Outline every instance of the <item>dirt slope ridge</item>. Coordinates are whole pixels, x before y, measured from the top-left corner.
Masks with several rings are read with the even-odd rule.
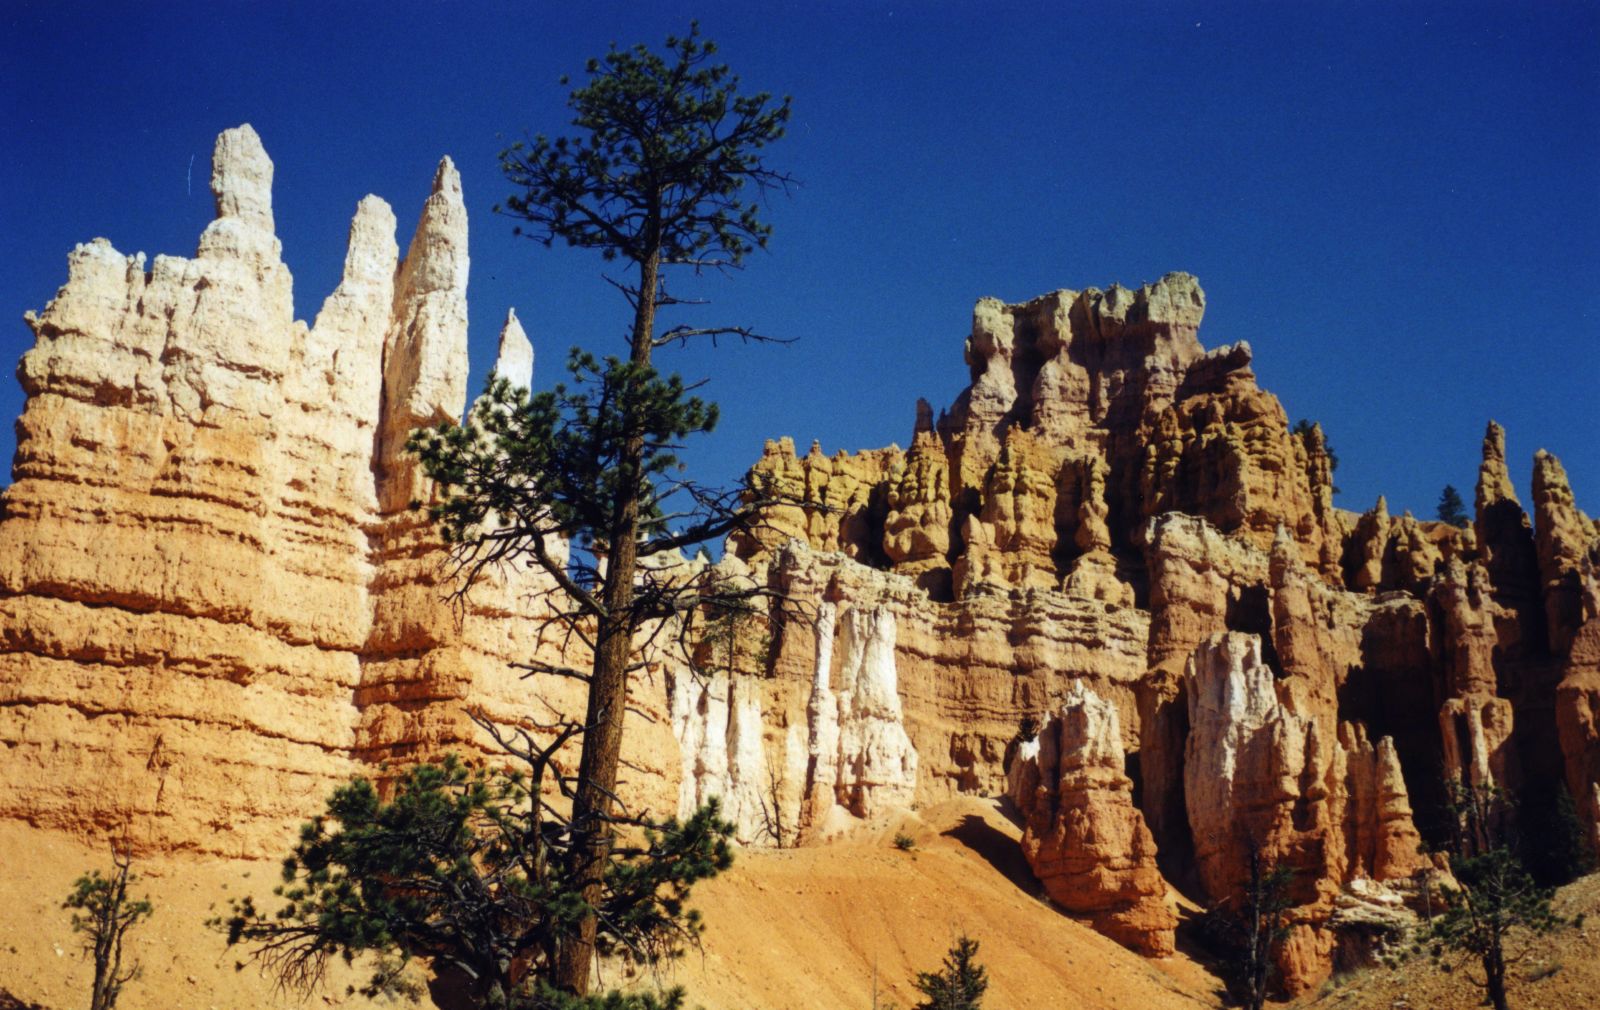
[[[965,933],[978,940],[991,983],[985,1006],[1000,1010],[1054,1007],[1155,1009],[1215,1007],[1215,980],[1183,955],[1157,960],[1143,959],[1032,896],[1038,892],[1018,849],[1018,829],[998,813],[993,802],[965,798],[941,804],[914,816],[882,820],[822,847],[741,853],[733,870],[703,887],[695,900],[708,922],[704,956],[692,955],[675,976],[707,1010],[864,1010],[871,1007],[874,966],[878,976],[878,1007],[914,1005],[918,996],[909,984],[917,971],[935,968],[955,937]],[[915,849],[900,852],[891,841],[901,830],[915,838]]]
[[[879,1008],[914,1006],[910,978],[937,965],[954,937],[964,932],[981,941],[981,960],[990,972],[989,1010],[1059,1007],[1187,1010],[1214,1006],[1214,980],[1183,956],[1149,962],[1040,902],[1017,847],[1018,831],[987,801],[961,799],[900,820],[883,820],[824,846],[794,850],[741,852],[733,870],[697,890],[695,904],[708,920],[705,949],[677,967],[674,979],[690,989],[691,1003],[709,1010],[868,1010],[875,961],[879,976]],[[251,892],[265,898],[277,876],[274,863],[157,857],[135,867],[145,878],[135,891],[153,896],[156,915],[130,938],[145,974],[126,988],[122,1004],[130,1010],[252,1010],[256,1008],[367,1007],[373,1004],[343,995],[357,975],[335,969],[325,990],[305,1001],[274,989],[253,967],[235,968],[239,959],[203,921],[226,907],[228,896]],[[103,853],[57,833],[0,821],[0,849],[6,864],[0,879],[0,989],[57,1010],[86,1003],[90,975],[60,904],[75,876],[106,861]],[[898,851],[891,840],[902,829],[917,840],[913,852]]]
[[[708,924],[704,953],[690,956],[674,976],[706,1010],[866,1010],[871,1007],[874,962],[879,976],[879,1008],[914,1006],[913,974],[936,966],[954,937],[964,932],[978,939],[991,982],[985,1010],[1069,1007],[1087,1010],[1195,1010],[1219,1007],[1218,982],[1189,957],[1144,960],[1031,896],[1039,892],[1017,850],[1018,831],[986,801],[957,800],[905,818],[883,820],[824,846],[797,850],[741,852],[734,869],[695,892]],[[138,866],[158,911],[131,939],[146,973],[128,986],[122,1003],[130,1010],[241,1010],[337,1006],[367,1008],[371,1003],[343,996],[353,974],[338,970],[326,991],[305,1000],[278,992],[252,968],[236,970],[237,958],[202,921],[226,906],[227,896],[250,891],[264,897],[276,875],[273,863],[163,857]],[[0,821],[0,987],[21,1000],[63,1010],[86,1003],[89,975],[60,904],[75,876],[106,861],[102,853],[56,833]],[[1511,997],[1518,1010],[1587,1008],[1600,996],[1600,874],[1563,888],[1557,907],[1564,914],[1588,913],[1586,926],[1557,934],[1512,972]],[[1421,958],[1394,971],[1372,970],[1330,981],[1316,994],[1284,1010],[1469,1010],[1481,996],[1460,973],[1445,976]],[[891,840],[901,830],[916,839],[912,852],[897,851]]]

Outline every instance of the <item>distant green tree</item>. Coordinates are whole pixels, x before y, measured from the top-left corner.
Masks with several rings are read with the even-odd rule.
[[[383,801],[370,781],[358,778],[335,791],[324,814],[304,826],[298,843],[283,864],[282,908],[265,913],[249,897],[234,901],[231,916],[212,923],[226,931],[229,944],[248,943],[254,957],[282,984],[307,992],[321,982],[330,956],[349,962],[370,955],[375,971],[359,990],[363,996],[418,995],[406,967],[420,960],[437,974],[463,980],[464,994],[483,1010],[667,1010],[680,1006],[681,994],[581,996],[556,992],[557,953],[588,915],[601,923],[594,937],[600,953],[651,966],[678,954],[701,933],[698,914],[684,905],[693,885],[731,866],[730,827],[712,801],[684,821],[637,822],[637,837],[609,849],[601,890],[592,903],[569,855],[577,841],[571,821],[545,788],[548,784],[569,802],[575,788],[551,763],[570,733],[540,747],[526,732],[512,736],[486,720],[477,720],[520,764],[519,771],[471,770],[454,757],[410,769],[397,781],[393,800]]]
[[[976,960],[979,943],[963,935],[945,956],[942,969],[936,972],[921,972],[912,985],[927,998],[916,1006],[915,1010],[980,1010],[982,997],[988,988],[987,972]]]
[[[1440,521],[1461,528],[1465,528],[1470,525],[1470,519],[1465,510],[1463,501],[1455,486],[1447,484],[1442,491],[1436,509],[1436,518]]]
[[[1483,976],[1471,980],[1486,991],[1487,1000],[1498,1010],[1510,1010],[1506,988],[1507,968],[1532,952],[1528,940],[1575,922],[1556,915],[1551,906],[1553,890],[1539,887],[1505,841],[1505,825],[1510,821],[1503,795],[1495,788],[1457,783],[1453,785],[1449,811],[1454,821],[1449,859],[1456,886],[1444,888],[1445,908],[1416,939],[1415,950],[1427,949],[1433,962],[1445,970],[1454,970],[1465,959],[1480,964]]]
[[[106,878],[97,869],[77,879],[62,907],[75,910],[70,922],[74,931],[83,934],[84,951],[93,959],[94,971],[90,1010],[113,1010],[125,984],[138,977],[141,968],[136,961],[123,968],[125,938],[131,929],[152,914],[153,906],[148,899],[131,899],[128,893],[129,886],[138,878],[130,873],[131,857],[126,847],[112,843],[113,872]]]

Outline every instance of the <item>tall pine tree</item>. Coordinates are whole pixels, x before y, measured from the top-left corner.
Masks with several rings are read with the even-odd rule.
[[[417,432],[411,444],[442,493],[431,508],[469,578],[489,565],[517,561],[537,565],[560,587],[566,598],[558,613],[593,656],[588,669],[551,669],[589,684],[572,815],[571,870],[585,909],[557,952],[557,988],[577,996],[588,992],[599,924],[596,915],[614,835],[617,775],[636,633],[645,623],[714,609],[747,607],[750,591],[696,582],[655,563],[687,547],[723,536],[748,523],[764,503],[757,492],[718,494],[680,477],[675,449],[689,435],[712,430],[718,413],[676,376],[661,376],[652,364],[656,350],[698,339],[763,339],[745,327],[678,324],[660,330],[657,312],[685,302],[667,289],[667,273],[734,269],[769,237],[758,197],[790,181],[761,160],[764,149],[783,135],[791,108],[765,93],[743,95],[729,67],[712,62],[717,47],[692,28],[686,37],[669,37],[663,55],[641,45],[588,61],[589,81],[568,97],[574,135],[516,144],[502,154],[502,168],[516,190],[501,209],[524,222],[519,230],[540,241],[592,249],[625,267],[622,279],[610,279],[632,312],[626,357],[600,357],[575,349],[568,363],[574,382],[533,397],[498,380],[464,424]],[[577,548],[569,560],[548,549],[559,538]]]

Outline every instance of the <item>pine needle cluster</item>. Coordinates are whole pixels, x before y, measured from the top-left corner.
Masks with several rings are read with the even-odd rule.
[[[589,904],[572,869],[571,825],[524,774],[469,768],[453,756],[439,763],[414,766],[397,781],[392,799],[384,801],[371,781],[358,778],[335,791],[323,815],[306,824],[283,868],[280,908],[267,912],[248,897],[234,901],[231,916],[214,922],[233,944],[243,942],[279,981],[302,991],[321,983],[329,958],[370,960],[374,971],[356,991],[365,996],[417,995],[408,967],[419,960],[437,973],[459,978],[475,1005],[491,1010],[641,1010],[677,1007],[681,995],[562,997],[550,988],[558,947],[588,915],[598,920],[599,953],[650,966],[678,955],[701,934],[699,915],[685,905],[692,886],[731,865],[730,827],[712,801],[687,819],[640,825],[635,840],[613,847],[598,902]]]
[[[920,972],[912,985],[926,997],[914,1010],[981,1010],[981,1000],[988,987],[987,970],[977,962],[978,942],[963,935],[945,956],[941,970],[934,972]]]

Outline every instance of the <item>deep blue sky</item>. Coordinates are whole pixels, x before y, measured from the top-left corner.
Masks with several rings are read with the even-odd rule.
[[[1139,284],[1178,268],[1198,275],[1209,297],[1204,343],[1251,342],[1260,379],[1295,417],[1321,419],[1341,458],[1339,504],[1362,510],[1377,496],[1430,517],[1441,486],[1454,482],[1470,503],[1482,429],[1491,416],[1508,426],[1514,478],[1526,504],[1532,451],[1547,447],[1566,462],[1581,505],[1600,510],[1600,1],[1520,3],[675,3],[387,4],[7,2],[0,14],[0,228],[8,253],[0,281],[0,358],[10,367],[32,341],[19,316],[53,297],[73,244],[103,235],[124,252],[191,254],[211,211],[208,158],[216,132],[248,120],[276,163],[275,208],[300,316],[310,319],[338,279],[349,218],[361,196],[374,191],[395,205],[403,250],[441,154],[460,165],[471,221],[473,390],[477,389],[507,305],[516,305],[540,356],[535,385],[553,382],[568,345],[619,346],[627,315],[590,257],[519,240],[490,208],[508,192],[496,166],[501,137],[565,126],[560,78],[611,43],[658,42],[696,16],[749,86],[794,96],[793,128],[769,158],[805,183],[771,208],[772,249],[731,280],[704,286],[717,303],[699,316],[801,338],[796,345],[678,356],[673,363],[691,378],[709,374],[725,421],[690,457],[705,478],[730,480],[758,455],[763,437],[787,434],[830,451],[908,441],[916,396],[944,406],[967,381],[961,347],[977,296],[1022,300],[1055,288]],[[20,412],[20,390],[0,378],[0,416]],[[5,424],[0,458],[14,450]]]

